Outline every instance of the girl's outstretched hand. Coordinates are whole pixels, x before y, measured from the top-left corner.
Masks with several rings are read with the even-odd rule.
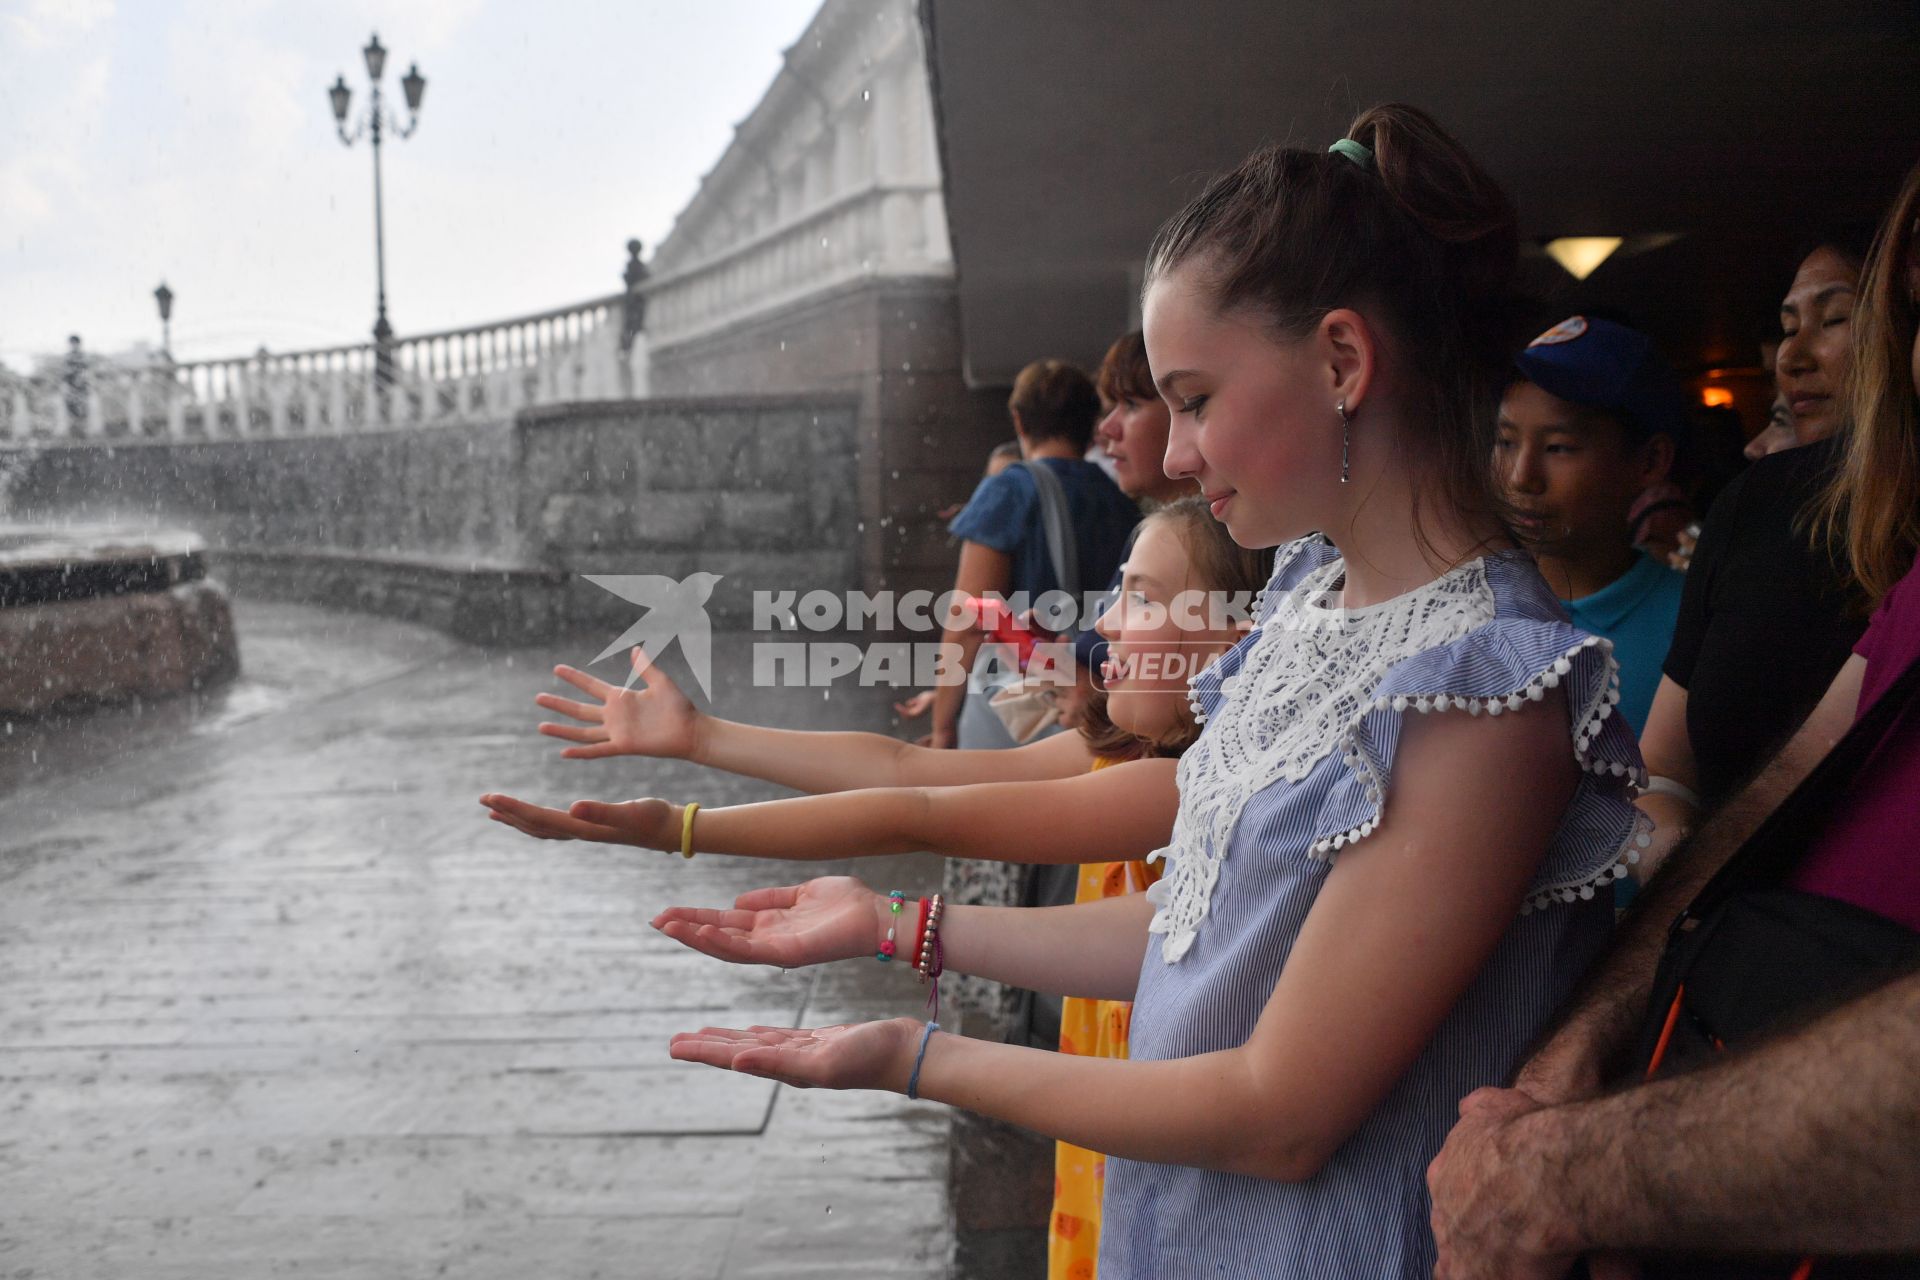
[[[541,723],[540,733],[576,743],[560,752],[566,758],[591,759],[620,755],[633,755],[668,758],[691,758],[697,748],[701,714],[670,679],[656,668],[637,645],[630,653],[633,669],[640,676],[643,688],[623,688],[566,665],[556,666],[555,674],[597,701],[578,701],[547,693],[536,695],[535,704],[580,722],[576,724]]]
[[[697,1032],[674,1035],[669,1052],[675,1060],[696,1062],[766,1078],[797,1087],[905,1091],[924,1027],[910,1018],[851,1024],[815,1029],[753,1027],[742,1030],[709,1027]]]
[[[566,811],[538,806],[501,793],[489,793],[479,798],[490,818],[540,839],[564,840],[576,839],[662,850],[678,850],[681,841],[680,822],[674,806],[662,799],[643,799],[613,804],[590,801],[577,801]]]
[[[739,897],[731,911],[674,906],[654,917],[653,926],[680,943],[705,954],[736,963],[763,964],[787,968],[876,955],[888,926],[887,899],[851,876],[821,877],[799,885],[754,890]],[[911,905],[895,917],[897,959],[905,961],[918,923]]]

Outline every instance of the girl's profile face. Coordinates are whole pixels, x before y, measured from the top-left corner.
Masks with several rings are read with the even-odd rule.
[[[1196,481],[1213,514],[1243,548],[1266,548],[1330,525],[1340,478],[1341,423],[1309,344],[1279,341],[1256,316],[1218,313],[1189,262],[1155,279],[1143,302],[1143,328],[1151,369],[1172,416],[1165,465],[1167,475]]]
[[[1236,631],[1203,629],[1208,619],[1204,586],[1191,580],[1191,560],[1177,530],[1164,520],[1150,520],[1135,542],[1123,570],[1121,594],[1095,624],[1097,632],[1110,643],[1102,682],[1108,693],[1107,714],[1116,726],[1144,740],[1155,741],[1171,738],[1186,725],[1188,680],[1239,638]]]

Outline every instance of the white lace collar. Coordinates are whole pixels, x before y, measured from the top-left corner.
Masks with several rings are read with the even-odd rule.
[[[1162,957],[1171,964],[1186,954],[1206,913],[1234,831],[1249,798],[1279,781],[1299,782],[1340,743],[1347,730],[1370,707],[1374,690],[1393,664],[1458,639],[1494,617],[1495,603],[1481,558],[1465,562],[1425,585],[1375,605],[1349,609],[1327,602],[1345,569],[1338,557],[1306,574],[1277,601],[1247,650],[1239,672],[1220,681],[1221,698],[1207,729],[1182,758],[1178,770],[1181,800],[1169,853],[1174,854],[1166,875],[1149,893],[1158,908],[1149,931],[1163,934]]]

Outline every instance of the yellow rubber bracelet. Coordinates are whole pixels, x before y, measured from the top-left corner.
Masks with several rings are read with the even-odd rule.
[[[692,844],[692,836],[694,816],[700,808],[700,803],[688,803],[683,809],[683,824],[681,850],[682,857],[690,860],[694,855]]]

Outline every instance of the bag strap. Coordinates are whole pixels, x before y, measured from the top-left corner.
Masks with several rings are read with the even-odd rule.
[[[1025,460],[1021,464],[1033,478],[1039,497],[1043,528],[1059,589],[1079,601],[1081,592],[1080,572],[1077,541],[1073,531],[1070,509],[1063,486],[1055,473],[1038,460]]]
[[[1689,916],[1697,916],[1738,889],[1758,884],[1782,882],[1813,848],[1831,813],[1901,717],[1910,709],[1920,688],[1920,659],[1908,665],[1791,794],[1774,811],[1708,883],[1675,922],[1676,930]]]

